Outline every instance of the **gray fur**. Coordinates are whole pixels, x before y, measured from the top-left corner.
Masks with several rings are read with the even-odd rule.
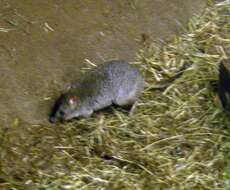
[[[68,120],[77,117],[87,117],[91,116],[93,112],[109,106],[113,104],[120,106],[130,106],[134,105],[143,89],[144,84],[144,80],[137,68],[131,65],[127,62],[122,60],[113,60],[100,65],[96,68],[91,70],[84,75],[82,80],[75,84],[73,86],[66,94],[62,95],[56,103],[53,110],[51,114],[50,121],[54,123],[57,119]],[[68,99],[72,96],[77,98],[76,104],[72,105],[68,104]],[[64,112],[64,116],[60,116],[60,111]]]

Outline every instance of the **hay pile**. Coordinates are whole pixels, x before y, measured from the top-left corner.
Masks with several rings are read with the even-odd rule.
[[[229,0],[224,3],[208,7],[202,16],[196,16],[191,19],[184,35],[176,37],[161,48],[157,48],[153,45],[140,52],[136,64],[140,66],[146,78],[148,85],[134,114],[130,116],[114,108],[113,114],[109,113],[94,114],[94,117],[54,127],[48,126],[44,127],[38,126],[29,127],[24,125],[26,135],[29,139],[17,139],[19,144],[13,144],[15,139],[10,141],[11,132],[6,135],[9,140],[8,144],[4,146],[5,150],[14,145],[16,153],[3,152],[6,156],[1,168],[4,172],[0,176],[2,186],[18,189],[39,189],[43,190],[74,189],[100,190],[104,189],[119,190],[153,190],[168,189],[172,190],[187,189],[202,189],[219,190],[230,189],[230,114],[223,111],[221,107],[215,90],[218,74],[218,63],[230,54],[230,7]],[[175,76],[175,80],[170,80]],[[162,86],[166,88],[157,88]]]

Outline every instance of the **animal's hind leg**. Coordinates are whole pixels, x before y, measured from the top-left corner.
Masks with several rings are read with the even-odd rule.
[[[126,110],[128,110],[129,113],[133,113],[134,109],[135,111],[136,105],[136,98],[132,97],[133,98],[124,98],[118,97],[118,99],[117,97],[113,103],[118,106]]]

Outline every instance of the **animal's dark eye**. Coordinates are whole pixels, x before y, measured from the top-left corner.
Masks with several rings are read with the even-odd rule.
[[[60,111],[60,116],[64,116],[66,114],[62,111]]]

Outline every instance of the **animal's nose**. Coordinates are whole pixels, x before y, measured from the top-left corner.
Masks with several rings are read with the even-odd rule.
[[[56,122],[56,118],[54,117],[50,117],[49,119],[50,123],[55,123]]]

